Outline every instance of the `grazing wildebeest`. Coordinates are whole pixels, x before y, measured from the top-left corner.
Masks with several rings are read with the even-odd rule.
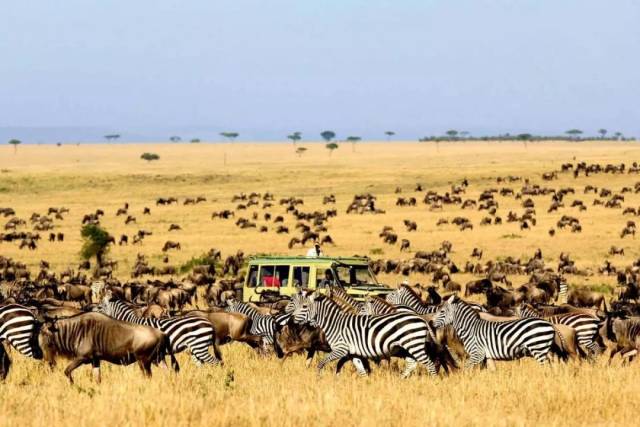
[[[594,307],[599,309],[602,308],[606,309],[605,297],[602,293],[598,292],[591,291],[586,289],[573,289],[568,292],[567,299],[568,304],[578,307]]]
[[[407,239],[402,239],[400,249],[400,251],[409,251],[410,249],[410,241]]]
[[[45,321],[39,332],[38,341],[43,353],[44,358],[51,366],[55,365],[56,354],[71,358],[71,363],[65,368],[65,374],[73,385],[72,372],[83,364],[92,364],[95,382],[100,383],[100,362],[104,360],[114,364],[127,365],[137,362],[147,378],[151,376],[151,364],[163,362],[166,354],[171,354],[172,364],[176,372],[179,368],[177,362],[173,356],[168,339],[162,332],[148,326],[136,325],[114,319],[99,313],[84,313],[67,319]]]
[[[240,313],[231,313],[223,311],[215,311],[211,312],[207,311],[195,310],[186,313],[187,316],[196,316],[208,319],[214,327],[215,333],[216,345],[220,346],[229,342],[234,341],[244,342],[253,348],[260,348],[262,345],[262,337],[260,336],[251,334],[252,319],[245,315]]]
[[[171,249],[175,249],[180,250],[181,248],[181,246],[179,242],[170,241],[166,241],[162,249],[163,252],[165,252]]]
[[[489,289],[493,287],[491,280],[484,278],[486,279],[477,280],[469,282],[465,285],[465,297],[474,294],[478,294],[485,293]]]

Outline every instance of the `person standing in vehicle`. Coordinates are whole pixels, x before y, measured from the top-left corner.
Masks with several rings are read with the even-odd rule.
[[[315,246],[308,250],[308,251],[306,255],[308,257],[320,257],[324,255],[320,247],[319,241],[315,241],[314,245]]]

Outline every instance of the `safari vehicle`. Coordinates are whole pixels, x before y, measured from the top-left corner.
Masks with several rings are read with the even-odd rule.
[[[363,300],[366,295],[384,295],[392,290],[388,287],[377,282],[375,276],[369,267],[369,258],[355,257],[311,257],[297,256],[293,257],[273,256],[250,257],[241,298],[246,302],[258,302],[263,301],[265,295],[272,295],[291,296],[301,288],[314,289],[324,292],[329,286],[341,286],[357,300]]]

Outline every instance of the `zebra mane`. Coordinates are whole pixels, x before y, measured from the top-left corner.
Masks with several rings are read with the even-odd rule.
[[[424,303],[421,297],[410,285],[401,284],[399,290],[404,290],[409,293],[412,297],[416,298],[420,303],[424,305]]]
[[[371,301],[369,302],[374,303],[382,305],[388,308],[393,310],[397,310],[397,306],[394,305],[388,302],[383,298],[380,297],[376,295],[368,295],[367,298]]]
[[[479,312],[471,305],[462,299],[461,299],[456,296],[455,296],[453,301],[451,305],[466,312],[472,313],[471,315],[476,318],[480,318]]]
[[[347,300],[338,295],[333,294],[326,297],[326,299],[336,305],[340,310],[340,311],[344,312],[348,314],[358,314],[358,309],[355,307]],[[318,301],[318,299],[315,300]]]
[[[348,312],[344,309],[343,309],[341,305],[331,297],[326,296],[322,295],[317,295],[313,302],[316,303],[321,303],[329,305],[331,307],[335,307],[336,310],[341,313],[348,314],[357,314],[354,309],[352,313]]]

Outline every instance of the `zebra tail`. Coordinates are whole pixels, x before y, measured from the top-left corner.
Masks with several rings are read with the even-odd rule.
[[[550,350],[564,361],[568,359],[569,355],[566,349],[568,348],[564,338],[561,333],[555,325],[552,326],[555,332],[554,338],[552,342],[551,348]]]

